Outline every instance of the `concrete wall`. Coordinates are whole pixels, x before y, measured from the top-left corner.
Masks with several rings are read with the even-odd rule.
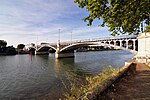
[[[137,61],[140,62],[147,63],[145,62],[150,62],[150,32],[146,33],[143,33],[138,36],[138,54],[136,56]]]

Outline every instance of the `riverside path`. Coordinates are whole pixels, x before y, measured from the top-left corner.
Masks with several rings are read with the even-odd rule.
[[[135,74],[132,74],[122,79],[121,80],[121,81],[114,86],[114,88],[108,91],[105,96],[106,99],[117,100],[150,100],[150,66],[148,66],[145,64],[141,63],[137,63],[136,67],[136,71]]]

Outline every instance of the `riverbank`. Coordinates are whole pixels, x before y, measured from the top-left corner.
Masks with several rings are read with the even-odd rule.
[[[17,52],[13,54],[4,53],[0,53],[0,56],[5,56],[16,55],[20,55],[29,54],[31,53],[17,53]]]
[[[0,53],[0,56],[15,55],[18,55],[31,54],[31,53],[27,51],[25,52],[20,52],[16,51],[16,53],[12,54],[4,53]],[[108,51],[121,50],[119,49],[105,49],[101,50],[76,50],[76,52],[87,52],[96,51],[94,52],[101,51]],[[52,52],[48,52],[51,53],[55,53],[53,50]],[[34,53],[33,55],[35,55]]]
[[[6,56],[15,55],[17,54],[12,54],[4,53],[0,53],[0,56]]]
[[[146,65],[146,64],[134,62],[135,63],[130,64],[123,70],[116,75],[108,79],[103,83],[98,86],[91,91],[86,93],[85,97],[89,100],[113,100],[124,100],[139,99],[146,100],[150,99],[150,91],[149,93],[150,87],[150,66]],[[80,100],[82,98],[78,99]]]
[[[101,82],[95,87],[92,89],[79,99],[79,100],[84,97],[85,98],[88,100],[96,100],[103,99],[107,99],[105,95],[107,94],[108,90],[115,86],[121,79],[129,75],[130,74],[131,74],[135,73],[136,65],[135,63],[126,63],[126,65],[118,70],[119,69],[115,69],[111,75],[106,80],[101,83]]]
[[[143,100],[150,98],[150,93],[148,92],[150,89],[150,67],[145,64],[134,62],[133,61],[135,60],[131,60],[125,64],[127,65],[125,66],[121,69],[119,69],[119,71],[115,69],[115,70],[113,69],[113,73],[107,73],[111,71],[112,71],[112,69],[103,71],[103,72],[95,77],[90,78],[90,81],[88,81],[90,84],[83,86],[80,88],[74,89],[74,94],[71,94],[74,96],[69,97],[68,95],[67,99],[71,99],[70,98],[73,100],[77,99],[80,100],[86,99],[87,100],[108,100],[113,99],[117,100],[134,99],[145,99]],[[78,96],[79,96],[79,91],[76,91],[79,90],[83,93],[80,93],[81,94],[85,94],[80,96],[81,97],[76,97],[75,91],[78,92]],[[90,88],[87,87],[90,86]],[[140,94],[142,95],[139,95]]]
[[[109,88],[105,94],[104,93],[103,99],[107,99],[122,100],[129,100],[133,99],[138,100],[136,99],[141,100],[149,100],[150,98],[150,91],[149,93],[150,87],[150,66],[145,65],[147,64],[140,63],[136,63],[135,67],[136,65],[135,73],[128,74],[127,76],[122,78],[119,82],[114,85],[114,87]]]
[[[120,49],[109,48],[106,48],[102,49],[79,49],[75,51],[78,52],[83,52],[96,51],[107,51],[120,50]]]
[[[0,56],[4,56],[8,54],[5,53],[0,53]]]

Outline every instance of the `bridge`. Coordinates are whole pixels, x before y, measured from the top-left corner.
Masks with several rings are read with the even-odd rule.
[[[137,53],[138,49],[138,42],[137,35],[122,35],[124,36],[107,37],[91,39],[80,40],[72,41],[61,42],[59,41],[56,43],[44,43],[40,45],[32,46],[28,47],[29,51],[34,52],[35,50],[35,54],[38,55],[49,54],[49,51],[50,49],[54,51],[55,53],[55,57],[57,58],[74,57],[74,50],[79,49],[77,48],[85,47],[90,45],[91,46],[98,45],[96,46],[112,47],[116,49],[120,49],[127,50],[133,53]]]

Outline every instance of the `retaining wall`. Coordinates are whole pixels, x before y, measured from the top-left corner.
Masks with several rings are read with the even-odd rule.
[[[88,92],[80,98],[77,100],[83,100],[83,96],[85,98],[87,98],[87,100],[97,100],[101,96],[111,87],[116,83],[122,78],[124,77],[129,73],[135,73],[136,71],[136,63],[132,63],[128,62],[129,63],[126,63],[124,67],[118,72],[120,73],[118,73],[105,81],[101,84],[99,85],[91,91]]]

